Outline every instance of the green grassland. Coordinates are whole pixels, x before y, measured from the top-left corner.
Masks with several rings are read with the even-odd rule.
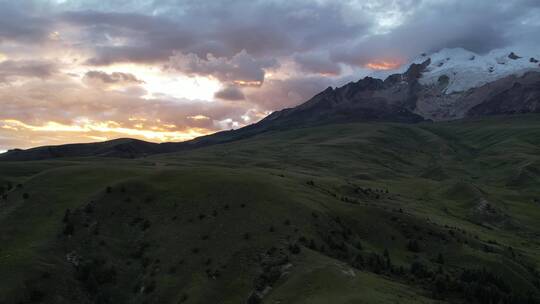
[[[0,162],[0,183],[6,196],[0,200],[0,303],[411,303],[534,303],[540,295],[540,115],[522,115],[475,120],[423,124],[362,123],[333,125],[269,132],[239,141],[182,152],[137,159],[87,158],[26,162]]]

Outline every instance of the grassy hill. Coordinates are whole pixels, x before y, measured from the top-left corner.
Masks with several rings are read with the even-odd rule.
[[[429,303],[537,303],[540,295],[540,187],[540,118],[538,114],[452,122],[415,124],[369,123],[342,124],[264,133],[247,139],[179,153],[157,155],[138,159],[86,158],[23,162],[0,162],[0,182],[4,196],[0,202],[0,303]]]

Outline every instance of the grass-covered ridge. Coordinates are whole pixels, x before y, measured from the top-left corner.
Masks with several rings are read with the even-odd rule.
[[[525,303],[539,297],[540,226],[540,118],[535,115],[415,125],[375,123],[332,125],[267,133],[243,140],[184,152],[131,160],[87,158],[29,162],[0,162],[0,177],[4,197],[0,202],[0,303],[277,303],[434,303],[438,302]]]

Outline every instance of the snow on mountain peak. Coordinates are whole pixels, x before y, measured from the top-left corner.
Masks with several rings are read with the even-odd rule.
[[[442,79],[449,80],[444,93],[448,94],[464,91],[472,88],[481,86],[485,84],[510,75],[515,75],[520,76],[529,71],[535,70],[540,71],[540,50],[535,50],[514,48],[496,49],[484,55],[482,55],[460,48],[454,48],[452,49],[443,49],[430,55],[423,54],[414,60],[413,63],[419,63],[423,62],[429,58],[431,62],[419,80],[421,84],[426,85],[437,84]]]

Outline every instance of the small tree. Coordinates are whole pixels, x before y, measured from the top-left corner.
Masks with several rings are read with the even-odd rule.
[[[300,245],[299,247],[297,243],[289,245],[289,251],[293,254],[299,254],[301,250]]]
[[[436,261],[438,264],[444,264],[444,259],[442,253],[439,253]]]
[[[420,246],[418,242],[419,241],[412,239],[414,240],[409,240],[408,244],[407,245],[407,249],[412,252],[419,252],[420,250]]]
[[[69,208],[67,209],[66,210],[63,218],[63,222],[65,223],[69,222],[69,219],[71,214],[71,210]]]

